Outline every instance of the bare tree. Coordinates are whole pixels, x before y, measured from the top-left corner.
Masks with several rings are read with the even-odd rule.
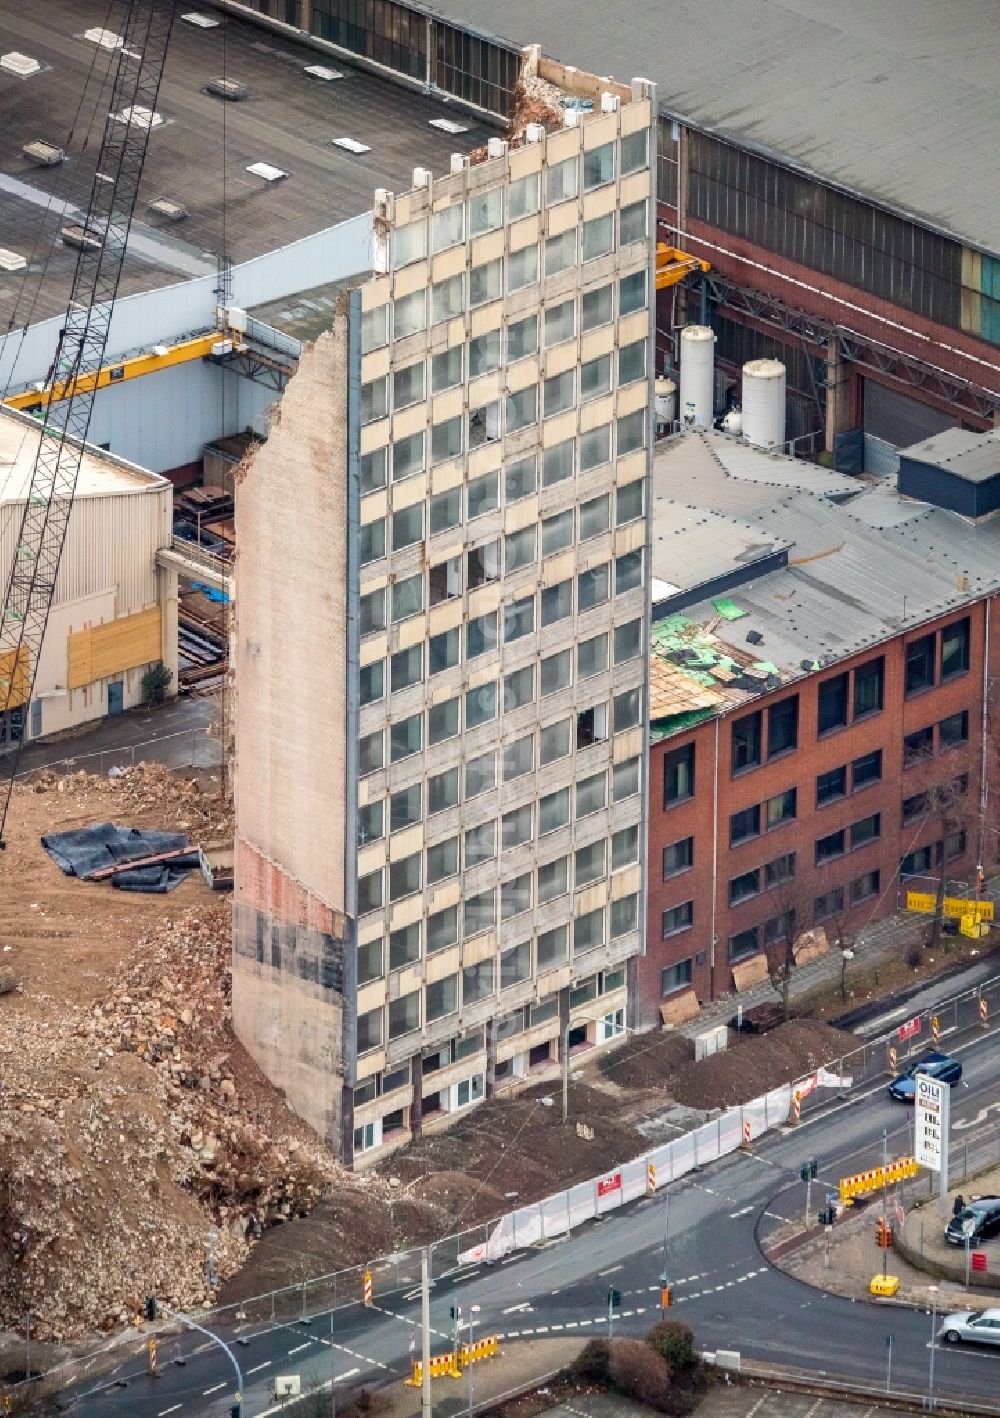
[[[935,898],[929,945],[935,949],[941,941],[948,876],[948,840],[960,832],[978,834],[980,819],[978,755],[964,747],[947,751],[923,760],[915,777],[923,800],[922,825],[931,824],[935,829],[936,839],[932,847],[932,867],[936,868]]]
[[[774,916],[765,924],[763,943],[771,985],[781,997],[783,1016],[786,1022],[790,1016],[790,994],[792,977],[796,967],[795,948],[810,919],[811,899],[807,881],[795,875],[795,853],[790,853],[765,867],[770,879],[765,882],[774,905]]]

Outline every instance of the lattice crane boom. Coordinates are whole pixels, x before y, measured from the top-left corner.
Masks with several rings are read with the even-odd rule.
[[[49,392],[41,417],[41,433],[29,483],[0,618],[0,715],[30,702],[40,653],[56,587],[56,582],[93,407],[96,379],[80,379],[98,373],[104,360],[110,325],[178,0],[127,0],[111,96],[69,300],[47,385]],[[20,752],[20,737],[11,751],[0,758],[0,849]],[[52,391],[61,383],[73,390],[68,398],[53,401]]]

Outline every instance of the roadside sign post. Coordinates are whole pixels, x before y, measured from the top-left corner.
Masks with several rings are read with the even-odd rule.
[[[949,1143],[950,1125],[950,1088],[948,1084],[918,1073],[915,1078],[914,1135],[916,1162],[939,1175],[939,1214],[946,1219],[948,1212]]]
[[[886,1338],[887,1369],[886,1372],[886,1394],[890,1393],[891,1389],[892,1346],[892,1336],[890,1333]]]
[[[620,1309],[622,1301],[622,1296],[620,1291],[616,1288],[610,1287],[608,1293],[608,1338],[609,1343],[612,1337],[612,1327],[615,1309]]]

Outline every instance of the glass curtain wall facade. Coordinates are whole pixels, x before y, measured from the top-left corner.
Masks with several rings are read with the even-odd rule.
[[[388,273],[363,287],[360,477],[360,655],[357,1056],[353,1122],[355,1155],[373,1151],[483,1098],[489,1081],[519,1078],[558,1059],[560,1034],[569,1023],[598,1045],[624,1033],[625,962],[641,950],[643,782],[646,735],[646,563],[651,371],[651,100],[643,97],[511,149],[485,161],[388,202]]]

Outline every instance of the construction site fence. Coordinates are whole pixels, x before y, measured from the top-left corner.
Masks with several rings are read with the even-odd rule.
[[[688,1173],[754,1142],[769,1130],[789,1124],[796,1091],[803,1119],[832,1097],[857,1095],[889,1080],[889,1047],[897,1048],[897,1071],[931,1044],[931,1019],[940,1022],[940,1046],[946,1050],[952,1037],[970,1038],[983,1029],[981,1006],[986,1001],[986,1029],[1000,1024],[1000,975],[910,1017],[902,1010],[898,1025],[796,1082],[783,1085],[744,1105],[728,1109],[702,1125],[600,1175],[493,1220],[436,1241],[429,1248],[431,1280],[440,1281],[471,1264],[502,1259],[512,1253],[566,1234],[576,1227],[649,1194],[651,1163],[657,1192]],[[421,1282],[421,1249],[417,1247],[308,1279],[244,1300],[199,1311],[199,1322],[222,1334],[240,1334],[268,1324],[312,1324],[314,1318],[340,1308],[364,1305],[365,1273],[371,1274],[373,1302],[376,1307],[391,1293],[418,1296]],[[1000,1129],[975,1138],[951,1140],[951,1181],[954,1186],[1000,1159]],[[93,1371],[94,1354],[54,1370],[60,1387],[72,1387]],[[925,1181],[919,1178],[910,1194],[918,1199]],[[909,1038],[899,1040],[900,1028],[910,1025]]]
[[[895,1046],[897,1072],[932,1044],[932,1019],[938,1019],[940,1047],[946,1050],[951,1037],[983,1029],[981,1007],[985,1000],[987,1028],[1000,1024],[1000,979],[999,975],[970,990],[963,991],[911,1017],[901,1010],[899,1024],[795,1083],[784,1085],[739,1107],[730,1108],[704,1124],[602,1174],[494,1220],[434,1242],[430,1248],[431,1278],[438,1281],[468,1264],[501,1259],[515,1251],[549,1240],[648,1194],[650,1162],[655,1170],[655,1190],[743,1146],[747,1127],[752,1142],[768,1130],[788,1124],[796,1091],[803,1119],[838,1093],[848,1097],[890,1080],[889,1049]],[[337,1271],[208,1312],[208,1323],[237,1328],[267,1322],[295,1322],[326,1310],[363,1302],[365,1270],[370,1271],[375,1304],[386,1294],[420,1288],[420,1248],[413,1248],[361,1265]],[[952,1150],[952,1174],[964,1178],[980,1166],[974,1140],[954,1142]],[[899,1027],[908,1025],[909,1037],[900,1041]]]
[[[154,763],[169,769],[196,768],[210,769],[218,767],[223,759],[219,739],[209,737],[204,728],[180,730],[172,734],[117,748],[77,754],[29,768],[18,774],[18,778],[28,778],[39,772],[51,771],[61,776],[81,771],[107,777],[114,770],[124,771],[143,763]]]

